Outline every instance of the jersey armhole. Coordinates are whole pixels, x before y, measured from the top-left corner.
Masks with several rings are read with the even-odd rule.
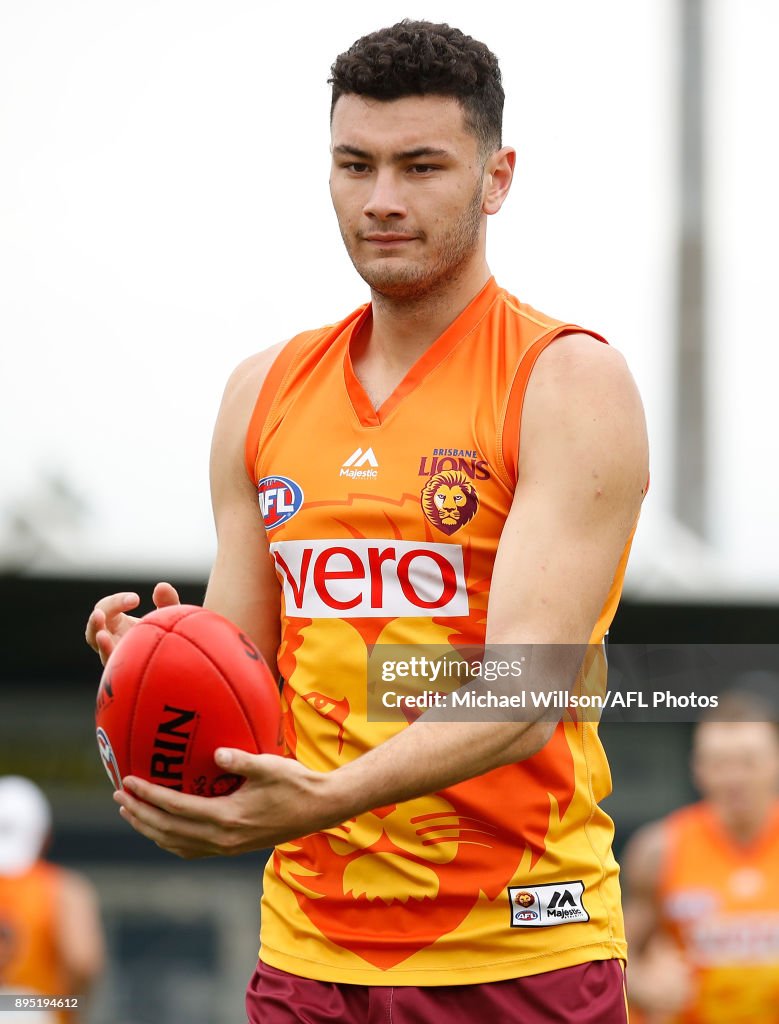
[[[564,324],[555,327],[535,341],[522,356],[516,368],[507,396],[498,439],[499,469],[504,480],[512,491],[517,487],[517,466],[519,454],[521,419],[525,396],[530,376],[537,360],[546,347],[558,338],[566,334],[579,333],[586,334],[605,344],[609,344],[605,338],[595,332],[569,324]]]
[[[260,388],[249,422],[245,441],[244,460],[247,473],[252,482],[256,487],[256,461],[264,428],[280,396],[295,359],[310,334],[301,334],[291,339],[281,350],[271,365]]]

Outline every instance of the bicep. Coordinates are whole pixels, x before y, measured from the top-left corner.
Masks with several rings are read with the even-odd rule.
[[[492,582],[488,620],[489,642],[587,643],[604,601],[638,514],[647,478],[646,435],[642,407],[631,377],[620,356],[596,341],[590,347],[576,336],[555,342],[539,359],[525,397],[517,487],[498,548]]]
[[[230,619],[253,639],[274,672],[279,636],[279,586],[271,561],[266,534],[258,503],[256,489],[247,474],[244,462],[244,445],[249,419],[264,376],[281,346],[277,346],[261,353],[238,368],[228,383],[217,420],[212,443],[210,469],[212,501],[217,535],[217,552],[203,605]]]
[[[204,601],[204,606],[228,618],[248,634],[257,645],[274,673],[279,636],[279,585],[269,555],[267,541],[256,501],[250,493],[247,500],[242,501],[237,497],[227,500],[220,512],[221,524],[218,531],[218,546]]]

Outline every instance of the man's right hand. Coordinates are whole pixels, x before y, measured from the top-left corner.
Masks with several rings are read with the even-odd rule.
[[[140,599],[136,593],[126,592],[107,596],[98,601],[87,622],[85,635],[86,641],[98,654],[104,666],[123,635],[139,621],[138,617],[127,614],[130,610],[139,607]],[[152,597],[155,607],[160,608],[180,604],[179,595],[173,586],[163,581],[155,586]]]

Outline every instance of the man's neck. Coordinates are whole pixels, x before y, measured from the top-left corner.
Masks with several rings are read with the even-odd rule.
[[[489,280],[490,272],[486,262],[482,261],[442,289],[416,300],[396,300],[372,292],[372,320],[369,338],[365,339],[364,359],[377,360],[389,368],[406,371],[465,309]]]
[[[750,813],[735,813],[731,810],[721,806],[713,805],[713,809],[724,830],[734,844],[746,846],[757,840],[768,824],[774,804],[772,800],[763,805],[752,809]]]

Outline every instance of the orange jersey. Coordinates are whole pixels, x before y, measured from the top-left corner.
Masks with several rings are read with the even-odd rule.
[[[23,874],[16,876],[0,876],[0,923],[9,934],[12,953],[10,960],[0,971],[0,980],[6,988],[43,995],[73,996],[67,989],[67,980],[63,973],[56,938],[56,910],[59,899],[62,875],[59,867],[40,860]],[[76,1024],[76,1017],[72,1011],[57,1014],[56,1019],[71,1024]]]
[[[676,1024],[779,1024],[779,801],[758,839],[746,846],[734,844],[707,803],[699,803],[676,811],[666,821],[667,850],[660,890],[664,926],[695,971],[696,992],[693,1007],[672,1020]]]
[[[372,311],[363,306],[340,324],[293,338],[277,359],[260,394],[247,437],[247,468],[255,482],[281,592],[281,642],[278,656],[288,752],[313,770],[328,771],[352,760],[408,726],[405,721],[368,721],[368,654],[375,644],[483,645],[491,576],[500,534],[514,496],[522,399],[535,359],[558,335],[580,329],[545,317],[511,297],[491,279],[450,327],[429,347],[377,412],[351,367],[350,340]],[[369,812],[332,829],[277,847],[266,868],[262,908],[261,959],[276,967],[309,978],[376,985],[430,985],[501,980],[625,954],[617,867],[611,852],[612,822],[597,804],[612,788],[596,725],[567,719],[538,755],[428,796]],[[592,639],[599,644],[617,608],[627,547]]]

